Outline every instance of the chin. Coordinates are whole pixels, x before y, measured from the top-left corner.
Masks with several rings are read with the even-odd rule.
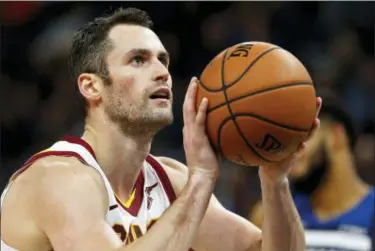
[[[169,120],[173,120],[173,113],[171,107],[160,107],[152,109],[152,117],[156,120],[164,120],[168,121]]]
[[[152,113],[142,122],[144,122],[144,126],[152,128],[156,131],[163,129],[163,128],[172,124],[174,119],[171,109],[153,109]]]
[[[155,122],[156,124],[160,124],[162,126],[167,126],[172,124],[174,119],[172,114],[170,113],[168,114],[159,114],[161,115],[156,118],[155,117]]]

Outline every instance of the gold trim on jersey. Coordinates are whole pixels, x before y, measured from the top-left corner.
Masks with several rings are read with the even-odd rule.
[[[115,196],[119,202],[120,202],[122,206],[128,209],[129,207],[130,209],[130,207],[133,202],[135,198],[136,193],[136,189],[134,189],[129,199],[125,202],[123,202],[115,193]]]

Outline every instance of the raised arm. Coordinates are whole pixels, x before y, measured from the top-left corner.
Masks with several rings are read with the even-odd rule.
[[[71,160],[67,163],[65,159],[57,159],[54,164],[47,167],[39,166],[32,167],[45,170],[45,176],[32,183],[24,184],[24,189],[32,190],[28,203],[32,203],[34,210],[30,212],[36,224],[47,237],[55,251],[80,251],[84,250],[99,251],[136,251],[140,250],[163,251],[188,250],[205,210],[213,188],[213,180],[204,175],[194,174],[190,178],[177,200],[145,236],[130,245],[125,247],[117,235],[105,221],[105,215],[108,209],[108,199],[104,185],[96,171],[83,165],[78,160]],[[45,164],[51,161],[44,161]]]
[[[262,202],[263,214],[261,218],[262,231],[251,222],[225,209],[213,195],[199,229],[197,236],[194,242],[193,247],[200,251],[278,251],[282,250],[291,251],[301,251],[305,250],[305,240],[303,227],[293,201],[286,176],[288,171],[293,165],[294,160],[296,160],[296,154],[277,166],[261,167],[259,169],[262,191]],[[179,193],[187,180],[189,171],[187,166],[169,158],[159,157],[159,161],[163,164],[172,182],[172,184],[177,194]],[[311,136],[319,125],[319,120],[315,119]],[[321,100],[317,99],[318,112],[321,104]],[[300,152],[305,148],[305,142],[300,146]]]

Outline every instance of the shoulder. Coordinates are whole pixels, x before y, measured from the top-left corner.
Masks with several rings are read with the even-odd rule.
[[[160,156],[152,156],[163,168],[167,175],[170,181],[176,194],[178,195],[185,185],[187,183],[189,175],[189,171],[188,167],[184,164],[174,159],[168,157]]]
[[[102,184],[100,174],[93,168],[91,168],[81,162],[81,161],[74,157],[53,156],[49,156],[44,158],[39,159],[30,165],[24,172],[20,173],[19,177],[16,177],[15,183],[26,183],[33,186],[37,185],[39,186],[50,185],[54,184],[57,185],[61,182],[65,184],[73,184],[76,182],[88,183],[93,182],[98,182]]]
[[[25,170],[16,176],[9,189],[3,206],[6,207],[8,201],[10,207],[20,206],[28,210],[40,210],[35,205],[36,203],[51,204],[58,201],[62,202],[71,200],[75,196],[86,194],[90,195],[96,192],[98,196],[102,196],[102,201],[106,202],[106,189],[104,183],[101,178],[99,173],[93,168],[89,168],[77,159],[73,157],[49,156],[38,160],[33,163]],[[96,199],[101,200],[97,196]]]

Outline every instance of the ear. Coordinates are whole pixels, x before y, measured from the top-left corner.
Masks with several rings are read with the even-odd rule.
[[[96,74],[82,73],[78,78],[78,85],[80,92],[85,98],[89,103],[97,103],[101,98],[101,90],[102,84],[100,78],[95,75]]]

